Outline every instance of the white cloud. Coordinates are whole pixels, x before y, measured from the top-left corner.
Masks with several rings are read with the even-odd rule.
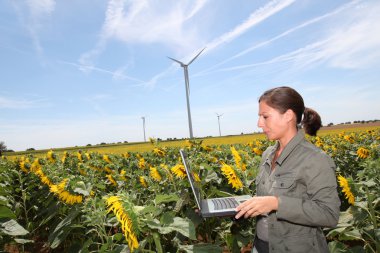
[[[31,108],[44,107],[48,105],[45,99],[30,100],[22,99],[17,99],[4,97],[0,96],[0,109],[26,109]]]
[[[309,20],[286,31],[278,35],[260,43],[252,45],[252,46],[242,51],[237,54],[230,57],[223,61],[218,63],[213,66],[198,73],[195,75],[202,75],[206,74],[212,70],[226,63],[243,56],[253,51],[268,45],[293,33],[302,29],[306,27],[322,21],[330,17],[338,14],[347,9],[352,7],[356,5],[358,1],[354,1],[346,4],[338,8],[333,11],[315,18]]]
[[[162,6],[163,2],[155,2],[143,0],[125,2],[121,0],[110,0],[106,12],[106,17],[100,33],[100,38],[96,44],[95,48],[85,53],[80,57],[79,62],[82,66],[82,71],[90,71],[94,61],[106,48],[107,41],[113,39],[132,44],[141,43],[145,44],[160,43],[172,49],[177,52],[191,52],[199,45],[201,40],[198,36],[194,28],[184,28],[184,23],[196,15],[201,10],[207,1],[203,0],[196,1],[194,5],[189,8],[186,3],[181,1],[171,2],[167,5]]]
[[[296,69],[308,68],[317,64],[325,63],[336,68],[364,68],[375,64],[379,64],[380,60],[380,27],[378,24],[380,20],[379,16],[376,14],[380,12],[380,4],[375,4],[357,9],[357,6],[337,18],[343,20],[330,29],[330,33],[321,38],[320,40],[310,44],[305,45],[293,51],[280,55],[268,60],[251,64],[241,65],[220,69],[213,72],[227,71],[231,71],[254,68],[265,65],[283,63],[287,64],[287,71],[293,71]],[[350,20],[345,20],[344,17]]]
[[[267,4],[251,14],[247,20],[237,26],[232,30],[215,39],[207,45],[208,50],[211,50],[225,43],[227,43],[233,40],[244,33],[253,26],[258,24],[273,15],[282,10],[290,5],[296,1],[294,0],[289,0],[281,1],[275,0],[268,3]]]
[[[39,31],[41,28],[45,18],[49,16],[54,12],[55,8],[55,0],[25,0],[26,8],[21,1],[13,1],[12,3],[20,19],[22,24],[25,26],[28,31],[32,41],[32,43],[37,54],[42,61],[43,58],[43,48],[40,41],[39,35]]]
[[[55,1],[53,0],[26,0],[26,2],[29,8],[32,15],[35,19],[37,19],[43,15],[51,15],[55,8]]]

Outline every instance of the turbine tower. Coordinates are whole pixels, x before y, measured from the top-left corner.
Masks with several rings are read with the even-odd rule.
[[[144,138],[144,142],[146,142],[145,128],[145,116],[142,116],[141,118],[143,121],[143,128]]]
[[[224,114],[220,114],[216,113],[218,120],[219,132],[220,137],[221,135],[220,121],[220,117]]]
[[[184,63],[178,60],[168,57],[170,59],[180,64],[184,69],[185,84],[186,94],[187,103],[188,121],[189,125],[190,139],[194,138],[193,137],[192,122],[191,118],[190,105],[189,96],[190,92],[189,83],[188,71],[188,67],[204,50],[206,48],[203,48],[188,64],[184,64]]]

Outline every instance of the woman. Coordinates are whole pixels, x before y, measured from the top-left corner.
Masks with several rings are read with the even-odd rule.
[[[322,227],[334,227],[338,223],[340,202],[337,191],[335,165],[331,158],[305,139],[305,133],[315,136],[321,125],[320,116],[313,109],[305,108],[302,96],[294,89],[287,87],[279,87],[266,91],[259,99],[259,116],[258,125],[266,135],[269,140],[276,140],[275,145],[268,148],[263,154],[259,172],[256,181],[256,196],[238,206],[235,218],[246,217],[257,217],[256,228],[256,234],[253,252],[263,253],[268,252],[289,252],[296,253],[329,252],[326,240],[322,231]]]

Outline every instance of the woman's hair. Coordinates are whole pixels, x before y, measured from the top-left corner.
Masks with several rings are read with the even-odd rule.
[[[315,136],[317,132],[320,128],[322,126],[321,119],[318,113],[312,109],[304,107],[304,102],[302,96],[295,90],[289,87],[282,86],[284,87],[279,87],[268,90],[261,95],[258,102],[265,102],[271,107],[277,110],[281,113],[285,113],[289,109],[295,113],[296,117],[297,124],[301,124],[305,132],[310,135]]]

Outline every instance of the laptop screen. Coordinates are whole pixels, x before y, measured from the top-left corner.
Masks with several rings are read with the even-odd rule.
[[[190,166],[187,161],[187,156],[184,150],[181,149],[180,152],[181,157],[186,171],[187,175],[189,181],[194,195],[199,209],[201,210],[201,197],[200,190],[197,185],[194,178],[193,171],[192,171]]]

